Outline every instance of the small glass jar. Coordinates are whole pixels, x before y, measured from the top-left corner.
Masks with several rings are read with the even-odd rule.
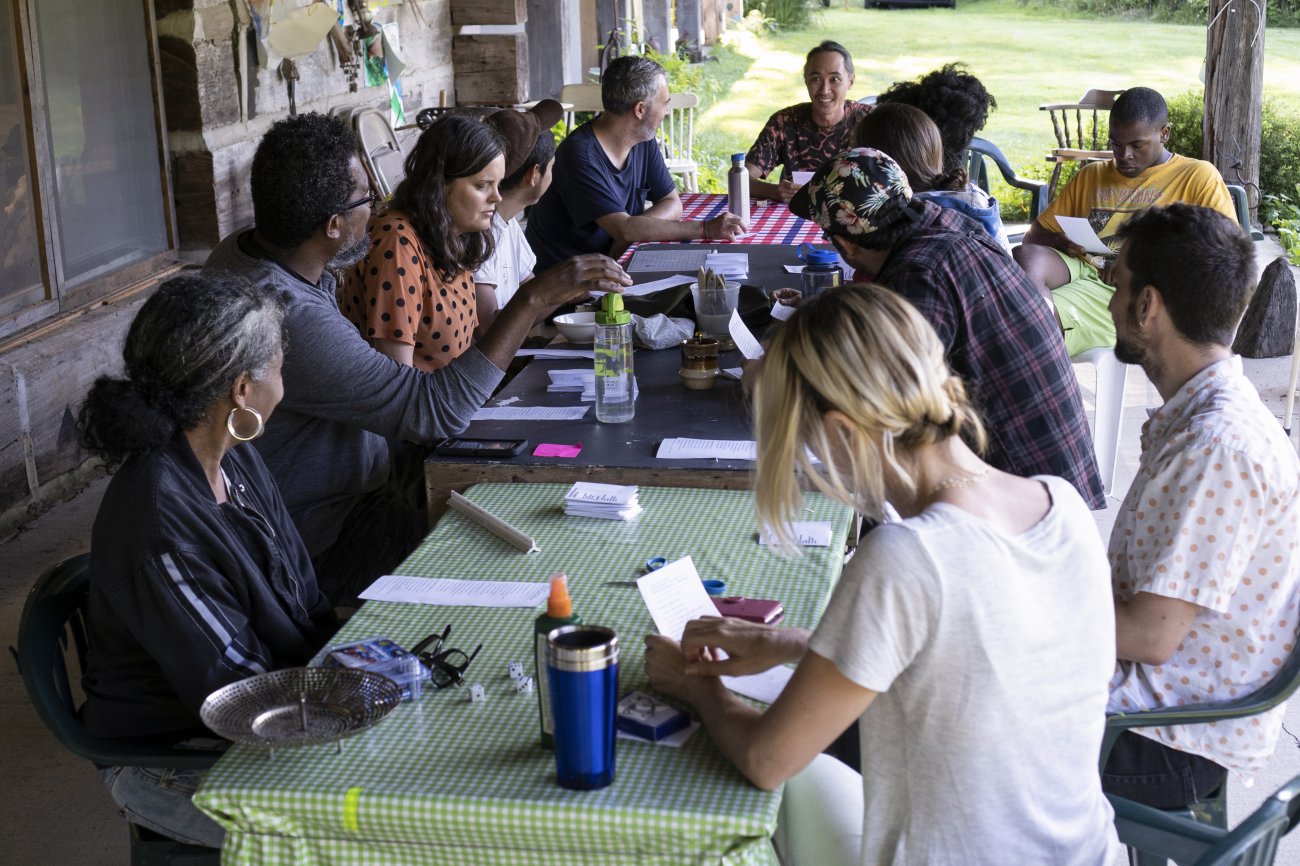
[[[706,336],[701,332],[697,331],[693,339],[681,341],[682,365],[679,374],[685,387],[696,390],[706,390],[714,387],[719,374],[718,360],[719,348],[718,340]]]

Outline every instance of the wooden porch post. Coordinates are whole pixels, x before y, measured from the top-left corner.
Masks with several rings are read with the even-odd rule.
[[[666,54],[672,54],[675,48],[670,39],[671,0],[643,0],[644,19],[643,24],[644,37],[648,43],[653,40],[654,47],[660,52]]]
[[[1265,28],[1265,5],[1247,0],[1209,0],[1205,78],[1204,157],[1217,167],[1227,183],[1239,183],[1246,187],[1254,220],[1260,203],[1259,184],[1259,157],[1262,117],[1262,77]]]

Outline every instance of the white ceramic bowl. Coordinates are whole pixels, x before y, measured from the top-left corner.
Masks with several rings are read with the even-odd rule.
[[[563,336],[571,343],[584,344],[589,344],[593,342],[594,336],[595,312],[575,312],[554,317],[554,324]]]

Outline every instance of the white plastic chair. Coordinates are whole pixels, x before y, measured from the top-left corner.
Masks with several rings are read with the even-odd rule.
[[[1085,363],[1093,365],[1096,372],[1095,407],[1092,430],[1095,454],[1106,496],[1111,494],[1115,476],[1128,366],[1118,360],[1112,348],[1099,347],[1086,350],[1072,357],[1072,363]]]
[[[558,101],[573,108],[565,110],[564,117],[566,135],[570,133],[575,125],[574,115],[578,112],[603,112],[603,105],[601,93],[601,85],[597,83],[565,84],[561,90]]]
[[[670,173],[683,175],[683,185],[686,192],[698,192],[698,165],[693,158],[693,120],[698,98],[693,92],[670,94],[669,111],[659,129],[657,137],[666,163]]]

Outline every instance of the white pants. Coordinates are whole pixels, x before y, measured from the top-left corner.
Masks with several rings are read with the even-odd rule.
[[[802,771],[786,783],[773,842],[783,866],[861,866],[861,842],[863,823],[863,784],[861,775],[838,760],[821,753]]]

